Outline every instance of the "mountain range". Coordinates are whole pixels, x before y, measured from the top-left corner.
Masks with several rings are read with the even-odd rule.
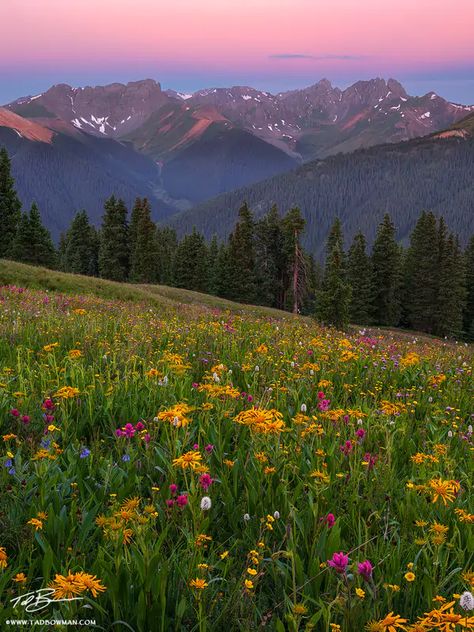
[[[399,81],[379,79],[358,82],[342,91],[325,79],[307,88],[274,94],[249,87],[213,88],[186,94],[162,89],[158,82],[149,79],[132,83],[80,88],[59,83],[40,95],[22,97],[0,109],[0,144],[6,146],[12,157],[13,169],[20,195],[26,206],[34,199],[38,202],[56,238],[79,208],[86,208],[96,223],[100,217],[104,200],[113,192],[130,203],[138,195],[150,197],[155,219],[162,220],[177,212],[182,212],[217,195],[248,186],[286,172],[310,161],[386,143],[398,143],[449,128],[474,110],[474,106],[450,103],[432,91],[421,97],[409,96]]]

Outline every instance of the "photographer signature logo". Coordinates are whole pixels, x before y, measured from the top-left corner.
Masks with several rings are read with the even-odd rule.
[[[14,607],[19,606],[24,607],[26,613],[32,613],[41,611],[47,608],[52,603],[67,602],[84,599],[81,597],[71,597],[58,599],[54,599],[53,597],[55,590],[51,588],[45,588],[23,594],[9,601],[14,604]]]

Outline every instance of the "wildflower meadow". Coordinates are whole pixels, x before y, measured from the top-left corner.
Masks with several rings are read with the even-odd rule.
[[[473,443],[473,346],[386,330],[340,332],[319,326],[311,319],[239,309],[231,311],[195,304],[133,302],[4,286],[0,290],[0,399],[1,411],[0,466],[0,628],[12,619],[90,620],[95,629],[140,632],[250,630],[345,632],[451,631],[474,630]],[[25,596],[47,589],[48,598],[36,608]]]

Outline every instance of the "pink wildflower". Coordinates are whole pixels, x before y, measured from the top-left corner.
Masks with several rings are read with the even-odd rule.
[[[349,561],[348,555],[347,557],[342,551],[338,553],[334,553],[332,559],[328,561],[328,565],[335,569],[336,572],[344,574],[346,571]]]

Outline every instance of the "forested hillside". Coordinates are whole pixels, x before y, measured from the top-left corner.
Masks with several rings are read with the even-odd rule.
[[[329,158],[323,161],[313,161],[293,171],[266,180],[250,187],[242,188],[218,197],[170,219],[170,223],[181,235],[194,226],[208,237],[217,234],[220,238],[228,235],[234,226],[239,207],[245,199],[257,216],[262,216],[275,203],[283,210],[298,205],[306,221],[304,244],[319,260],[331,225],[336,217],[341,218],[346,238],[350,240],[361,229],[372,243],[377,226],[385,213],[389,213],[397,227],[399,238],[405,243],[421,211],[430,210],[443,215],[453,231],[463,236],[472,234],[474,230],[474,140],[454,137],[419,139],[394,145],[385,145]]]

